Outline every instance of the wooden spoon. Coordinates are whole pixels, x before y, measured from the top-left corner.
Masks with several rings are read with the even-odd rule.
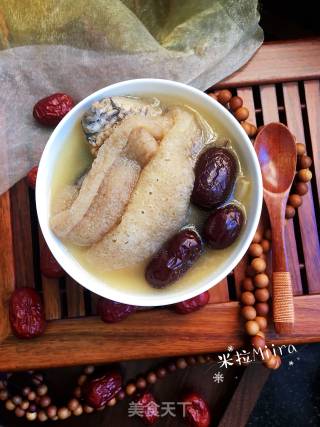
[[[285,213],[286,205],[290,189],[295,175],[297,158],[295,139],[286,126],[280,123],[271,123],[262,128],[257,137],[255,143],[255,148],[259,161],[262,173],[264,192],[264,198],[269,214],[272,232],[272,251],[273,273],[272,277],[273,287],[273,314],[276,332],[280,334],[285,333],[289,333],[292,331],[294,322],[294,309],[290,271],[288,273],[284,228],[285,230]]]

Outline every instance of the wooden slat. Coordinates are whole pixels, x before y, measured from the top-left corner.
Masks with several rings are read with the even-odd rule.
[[[5,338],[6,338],[10,330],[8,315],[8,300],[14,288],[14,284],[15,280],[14,275],[14,258],[11,223],[10,208],[10,201],[9,192],[5,192],[0,198],[0,277],[0,342]]]
[[[256,363],[248,366],[243,374],[235,392],[232,397],[224,414],[217,427],[229,427],[233,426],[242,427],[246,426],[250,415],[266,382],[270,375],[271,371],[262,365],[262,363]]]
[[[68,317],[75,317],[84,316],[85,314],[84,298],[83,289],[80,285],[69,276],[67,276],[66,279],[67,306],[68,313]]]
[[[313,79],[320,77],[320,38],[305,40],[294,40],[290,41],[265,43],[256,53],[245,66],[219,83],[214,87],[236,87],[279,82]]]
[[[91,311],[92,315],[96,315],[97,313],[97,304],[99,297],[97,294],[91,293],[90,292],[91,304]]]
[[[245,345],[245,338],[239,316],[239,306],[237,302],[229,302],[218,304],[209,304],[202,309],[187,316],[182,316],[165,309],[135,313],[129,319],[113,324],[106,324],[96,317],[88,317],[84,319],[68,319],[50,322],[43,336],[33,340],[20,340],[10,335],[0,347],[0,371],[21,370],[62,366],[70,366],[91,363],[106,363],[124,360],[170,356],[203,352],[214,352],[225,351],[226,344],[232,343],[236,349]],[[295,344],[305,342],[320,342],[320,322],[314,321],[320,317],[320,295],[294,297],[296,321],[292,335],[277,336],[271,325],[266,332],[267,344]]]
[[[315,293],[320,292],[320,249],[319,240],[311,189],[309,184],[309,191],[303,198],[303,204],[298,210],[299,220],[305,264],[308,283],[308,288],[310,293]],[[285,83],[283,87],[285,107],[288,127],[296,137],[298,142],[305,143],[303,123],[300,103],[298,83],[293,82],[291,83]]]
[[[13,234],[16,283],[16,287],[34,287],[34,278],[33,255],[32,237],[30,211],[29,198],[29,192],[25,179],[21,179],[10,191]]]
[[[60,294],[59,279],[54,279],[48,278],[43,275],[41,275],[42,288],[43,292],[43,296],[45,307],[45,314],[47,320],[60,319],[61,317],[61,307]],[[40,253],[45,243],[42,233],[39,227],[39,239]]]
[[[293,221],[291,220],[287,222],[286,229],[286,246],[288,259],[289,269],[291,273],[292,277],[292,281],[293,291],[294,295],[301,295],[303,292],[299,264],[296,241],[294,232],[294,228]],[[273,85],[266,85],[260,87],[260,92],[262,108],[263,118],[264,124],[272,122],[279,122],[279,116],[278,109],[275,86]]]
[[[212,288],[209,291],[210,295],[210,299],[209,302],[212,303],[220,303],[229,301],[229,297],[228,284],[227,278],[226,278],[220,282]]]
[[[320,200],[320,128],[319,124],[320,114],[320,82],[312,80],[304,82],[305,93],[307,110],[310,133],[312,148],[314,165],[315,175],[314,179],[316,179],[318,195],[318,199]]]
[[[238,89],[236,94],[243,99],[244,105],[248,108],[249,112],[249,116],[248,121],[255,125],[256,125],[255,108],[253,94],[251,86],[246,88]],[[236,291],[237,298],[239,299],[241,292],[241,283],[245,275],[246,270],[248,263],[248,257],[246,254],[234,270],[234,274]]]

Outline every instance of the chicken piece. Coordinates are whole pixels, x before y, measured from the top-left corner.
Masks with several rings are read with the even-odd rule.
[[[79,245],[89,245],[97,241],[114,226],[118,223],[125,208],[130,198],[131,193],[138,179],[141,168],[136,161],[125,157],[125,149],[130,135],[135,126],[144,127],[149,138],[162,138],[171,122],[165,117],[149,118],[138,116],[130,116],[119,125],[98,152],[98,156],[93,162],[91,169],[86,175],[80,187],[73,186],[72,197],[66,197],[64,203],[59,203],[60,208],[53,210],[54,214],[51,219],[51,227],[56,235]],[[66,188],[63,192],[62,199],[69,194]],[[134,143],[130,149],[134,153]]]
[[[142,128],[136,128],[132,130],[129,136],[128,141],[125,152],[127,157],[138,162],[142,168],[144,167],[156,153],[158,148],[158,144],[156,140],[146,129],[141,127]]]
[[[120,223],[104,236],[102,240],[92,245],[86,252],[87,258],[90,262],[104,270],[120,269],[138,263],[155,253],[163,243],[179,229],[185,222],[194,182],[192,151],[193,145],[200,142],[201,132],[193,114],[184,110],[177,108],[167,115],[173,117],[174,125],[164,137],[160,144],[159,148],[154,156],[141,172],[139,180],[132,194]]]

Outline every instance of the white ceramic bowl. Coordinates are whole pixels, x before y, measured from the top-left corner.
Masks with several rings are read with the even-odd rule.
[[[225,278],[243,257],[249,246],[257,227],[260,216],[262,204],[262,179],[258,161],[251,142],[241,126],[233,116],[222,106],[216,101],[201,91],[187,85],[172,81],[156,79],[139,79],[121,82],[102,89],[87,97],[74,107],[63,119],[54,130],[44,150],[39,166],[36,190],[36,201],[39,220],[44,237],[52,253],[67,273],[79,283],[91,291],[102,296],[119,302],[143,306],[157,306],[171,304],[187,299],[207,290]],[[234,245],[231,253],[227,260],[218,268],[212,271],[201,282],[195,282],[186,287],[175,289],[174,285],[167,289],[155,290],[153,294],[132,293],[128,288],[124,289],[119,288],[96,277],[82,267],[79,263],[49,228],[51,185],[54,169],[63,145],[67,143],[70,133],[83,114],[93,102],[107,96],[123,95],[144,96],[155,96],[161,94],[185,103],[202,112],[208,117],[212,116],[215,122],[227,129],[236,150],[245,164],[247,175],[251,182],[251,195],[249,205],[247,209],[247,220],[244,229]]]

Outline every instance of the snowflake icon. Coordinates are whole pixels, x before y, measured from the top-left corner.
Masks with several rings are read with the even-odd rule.
[[[294,363],[291,359],[288,364],[290,365],[288,366],[293,366],[294,364]]]
[[[231,345],[230,344],[227,348],[227,351],[232,352],[234,349],[235,348]]]
[[[220,372],[218,372],[214,374],[213,377],[214,382],[220,384],[218,383],[222,383],[224,380],[224,375]]]

